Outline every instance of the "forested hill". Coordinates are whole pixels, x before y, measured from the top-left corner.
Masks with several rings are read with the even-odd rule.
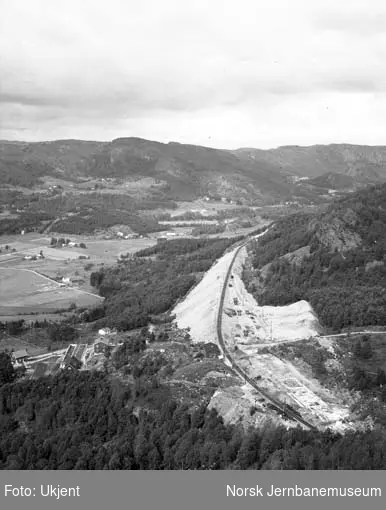
[[[251,248],[252,271],[246,271],[244,275],[248,287],[256,296],[260,304],[269,305],[285,305],[301,299],[309,300],[325,327],[335,330],[351,326],[386,325],[386,185],[378,185],[355,193],[334,203],[323,213],[313,215],[297,214],[282,220]]]
[[[0,181],[11,186],[20,186],[29,187],[41,184],[45,176],[53,177],[78,183],[86,179],[101,179],[106,178],[129,182],[141,182],[141,192],[150,196],[156,192],[164,198],[183,200],[190,200],[205,196],[209,196],[215,199],[225,197],[234,200],[257,200],[262,203],[271,203],[278,200],[289,199],[294,187],[286,172],[282,172],[279,165],[273,165],[265,161],[259,162],[242,158],[230,151],[176,143],[166,144],[132,137],[116,139],[110,142],[89,142],[73,140],[60,140],[49,142],[32,143],[16,142],[0,142]]]
[[[342,144],[306,147],[290,146],[272,150],[242,149],[232,151],[178,143],[163,143],[130,137],[116,139],[110,142],[98,142],[74,140],[60,140],[36,143],[0,141],[0,182],[6,186],[39,187],[47,176],[71,182],[73,187],[88,180],[109,178],[127,183],[140,182],[143,197],[155,199],[190,200],[205,196],[215,199],[227,198],[245,203],[263,204],[294,200],[302,202],[327,201],[332,197],[330,190],[348,192],[372,183],[386,182],[386,148],[378,146],[371,147]],[[320,179],[311,179],[326,175]]]

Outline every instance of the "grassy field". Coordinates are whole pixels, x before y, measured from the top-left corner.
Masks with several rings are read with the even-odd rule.
[[[85,242],[87,249],[66,247],[59,249],[50,246],[51,234],[46,236],[34,233],[24,235],[2,236],[0,244],[2,251],[0,255],[0,320],[5,321],[18,318],[26,318],[26,314],[39,314],[39,320],[59,310],[67,310],[74,302],[77,307],[91,307],[101,303],[102,299],[94,295],[94,289],[89,285],[90,272],[103,264],[114,264],[121,254],[132,253],[155,244],[157,239],[130,239],[126,240],[114,239],[108,240],[95,236],[70,236],[71,240],[78,243]],[[74,287],[60,287],[58,283],[50,279],[60,280],[64,277],[70,277]],[[25,255],[38,255],[42,249],[45,259],[24,260]],[[90,259],[79,259],[79,255],[87,255]],[[64,317],[55,315],[53,320],[60,320]],[[37,319],[37,315],[31,315],[31,319]],[[6,251],[5,245],[9,247]]]
[[[52,312],[59,309],[66,309],[74,302],[78,307],[91,306],[101,302],[101,298],[83,292],[72,288],[62,288],[57,283],[29,270],[20,269],[0,268],[0,315],[14,315],[22,313]]]
[[[23,287],[22,281],[27,272],[21,272],[17,277],[15,272],[12,277],[5,274],[3,268],[34,271],[53,279],[60,280],[64,277],[69,277],[77,288],[87,292],[95,292],[89,284],[90,272],[96,269],[103,264],[115,264],[120,254],[132,253],[155,244],[157,240],[148,238],[123,240],[117,239],[106,240],[98,236],[70,236],[71,241],[86,244],[86,249],[75,247],[54,248],[50,246],[51,235],[45,236],[35,233],[22,235],[4,236],[0,237],[0,274],[0,315],[14,315],[20,313],[45,313],[55,311],[59,308],[67,308],[73,301],[79,306],[88,306],[94,304],[95,299],[74,290],[69,290],[52,293],[50,297],[42,303],[37,299],[31,303],[27,298],[28,291],[26,287],[30,287],[30,295],[36,294],[36,285],[43,285],[44,280],[37,281],[32,277],[26,280],[27,285]],[[24,260],[25,255],[39,255],[41,249],[45,258],[34,260]],[[89,259],[78,259],[82,255],[90,257]],[[16,295],[18,291],[22,292],[20,296]],[[47,280],[44,285],[51,284]],[[23,296],[23,303],[19,301]],[[52,306],[47,305],[51,301]],[[5,250],[7,244],[9,249]]]
[[[58,288],[58,284],[40,276],[32,271],[7,268],[0,268],[0,287],[1,291],[0,300],[0,304],[9,303],[15,300],[24,299],[37,294],[38,293],[45,293],[54,290]]]
[[[94,240],[86,241],[87,248],[83,253],[90,256],[90,262],[97,262],[112,263],[116,261],[120,254],[133,253],[146,248],[152,246],[156,243],[156,239],[143,238],[145,239],[111,240]]]
[[[33,356],[42,354],[46,352],[46,348],[43,346],[39,346],[26,341],[20,338],[14,337],[5,334],[0,337],[0,352],[8,351],[8,352],[26,349],[29,355]]]

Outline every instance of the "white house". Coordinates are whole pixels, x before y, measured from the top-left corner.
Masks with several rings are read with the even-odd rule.
[[[104,329],[100,329],[98,332],[99,335],[103,336],[107,335],[111,333],[111,329],[109,328],[102,328]]]
[[[111,335],[115,335],[117,334],[117,330],[115,329],[113,329],[106,327],[104,328],[103,328],[98,331],[98,335],[102,336]]]
[[[28,353],[24,348],[23,350],[19,350],[12,353],[11,356],[11,357],[14,362],[15,363],[19,365],[23,365],[24,363],[28,358]]]

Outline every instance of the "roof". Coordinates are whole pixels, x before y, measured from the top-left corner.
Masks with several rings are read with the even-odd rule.
[[[109,341],[105,339],[99,338],[95,341],[94,345],[102,344],[106,345],[110,345]]]
[[[14,352],[13,354],[15,358],[15,359],[24,358],[22,357],[27,357],[29,356],[28,352],[24,349],[23,350],[19,350]]]
[[[68,363],[77,368],[82,366],[82,362],[77,358],[73,356],[71,356]]]

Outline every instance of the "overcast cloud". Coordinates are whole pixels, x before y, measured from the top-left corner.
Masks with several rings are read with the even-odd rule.
[[[0,0],[0,138],[37,141],[64,138],[107,140],[123,136],[136,136],[163,141],[176,141],[228,148],[247,146],[266,148],[280,145],[342,142],[386,145],[386,3],[381,0],[269,0],[135,0]]]

